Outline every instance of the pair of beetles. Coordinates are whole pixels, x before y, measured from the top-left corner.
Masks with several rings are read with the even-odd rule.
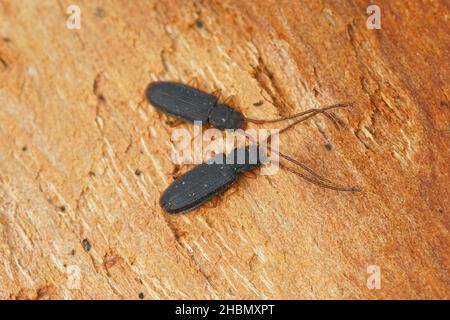
[[[284,131],[320,113],[328,115],[326,111],[334,108],[345,107],[345,104],[338,104],[319,109],[312,109],[289,116],[276,119],[264,120],[248,118],[228,104],[220,103],[213,94],[209,94],[192,87],[176,82],[153,82],[146,88],[146,96],[149,102],[160,111],[181,120],[190,122],[199,121],[203,123],[208,123],[219,130],[243,128],[247,122],[260,123],[271,123],[291,119],[297,119],[279,132]],[[160,205],[167,212],[173,214],[185,213],[198,207],[214,197],[226,191],[236,180],[238,175],[260,166],[264,160],[259,157],[260,151],[255,161],[250,154],[250,147],[246,146],[232,151],[230,154],[218,154],[179,177],[165,190],[160,199]],[[310,182],[323,187],[340,191],[358,191],[358,189],[339,186],[319,175],[301,163],[283,154],[279,153],[281,157],[301,167],[308,172],[311,176],[295,171],[288,167],[284,168]],[[244,155],[243,161],[236,162],[236,155]]]

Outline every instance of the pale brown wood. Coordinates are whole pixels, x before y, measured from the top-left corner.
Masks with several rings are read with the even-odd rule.
[[[139,292],[149,299],[186,298],[377,298],[450,298],[449,255],[449,165],[450,37],[448,1],[376,1],[381,8],[382,30],[366,29],[366,1],[76,1],[81,9],[81,30],[66,29],[66,9],[72,1],[0,1],[0,5],[0,297],[5,299],[100,298],[138,298]],[[282,136],[281,151],[307,164],[328,179],[362,187],[362,193],[343,193],[316,187],[283,170],[271,177],[242,177],[237,184],[238,190],[221,198],[216,207],[202,208],[183,216],[169,216],[158,205],[159,196],[172,180],[170,135],[174,128],[164,123],[172,119],[159,113],[144,99],[145,86],[152,80],[190,81],[196,78],[200,88],[211,92],[220,88],[224,97],[236,95],[240,110],[252,118],[284,116],[318,106],[345,101],[354,101],[354,108],[332,112],[344,128],[339,129],[322,115]],[[367,288],[367,266],[374,265],[381,267],[381,290]],[[81,272],[80,289],[68,288],[68,268],[75,265]]]

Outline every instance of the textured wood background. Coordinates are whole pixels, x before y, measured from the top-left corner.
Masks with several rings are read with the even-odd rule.
[[[164,298],[450,298],[449,197],[450,42],[449,5],[447,1],[375,1],[381,7],[382,30],[366,29],[368,1],[65,1],[0,1],[0,298]],[[318,188],[283,170],[271,177],[244,177],[237,182],[238,192],[222,198],[216,208],[203,208],[183,216],[167,216],[157,204],[161,193],[173,179],[170,136],[174,128],[164,123],[171,118],[160,114],[146,102],[143,93],[149,81],[167,79],[187,82],[196,76],[202,90],[222,89],[224,96],[237,95],[240,110],[252,117],[276,117],[335,102],[355,101],[355,108],[333,112],[344,125],[338,131],[330,121],[320,116],[282,136],[281,149],[334,180],[364,187],[362,193],[350,194]],[[81,30],[66,29],[67,7],[72,3],[81,7]],[[381,290],[367,288],[368,265],[381,267]],[[73,265],[80,271],[80,289],[70,286]]]

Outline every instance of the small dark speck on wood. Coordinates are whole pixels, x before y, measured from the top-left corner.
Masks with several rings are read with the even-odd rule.
[[[329,151],[333,150],[332,149],[332,145],[330,143],[326,143],[328,144],[325,144],[325,148]]]
[[[97,7],[95,13],[95,15],[101,18],[105,17],[106,14],[104,9],[100,7]]]
[[[135,175],[138,176],[139,176],[143,173],[138,169],[135,170]]]
[[[254,105],[252,106],[259,106],[263,105],[264,102],[261,100],[252,104]]]
[[[314,88],[313,91],[315,97],[318,97],[320,94],[318,90]]]
[[[144,298],[144,294],[142,293],[143,292],[139,293],[138,297],[140,298],[138,299],[143,299]]]
[[[8,67],[8,63],[0,57],[0,69],[1,71],[5,71]]]
[[[202,20],[198,19],[195,21],[195,24],[198,29],[202,29],[204,26],[204,22]]]
[[[91,249],[91,244],[89,240],[87,239],[83,239],[82,242],[83,249],[87,252],[89,252]]]

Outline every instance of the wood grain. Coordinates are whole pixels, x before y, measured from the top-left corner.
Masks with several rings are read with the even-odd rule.
[[[66,29],[67,8],[73,1],[0,1],[0,11],[0,297],[4,299],[27,298],[36,299],[137,298],[141,292],[146,299],[191,298],[274,298],[278,299],[319,298],[383,299],[392,298],[450,298],[449,197],[450,41],[449,6],[447,1],[376,1],[381,9],[381,30],[367,30],[367,1],[76,1],[81,9],[81,30]],[[343,126],[339,131],[328,119],[320,116],[282,136],[280,149],[333,180],[361,186],[364,191],[356,194],[335,192],[314,186],[283,170],[275,176],[239,179],[236,192],[222,197],[215,208],[203,208],[183,216],[169,216],[158,205],[159,195],[171,183],[174,166],[170,160],[172,127],[164,123],[171,118],[159,113],[145,101],[143,91],[151,80],[171,80],[188,82],[196,77],[200,88],[211,92],[220,88],[224,96],[236,95],[238,108],[250,117],[276,117],[335,102],[354,101],[354,108],[333,112]],[[381,289],[369,290],[367,267],[374,264],[381,268]],[[70,289],[68,269],[74,266],[81,272],[80,289]],[[180,126],[192,131],[192,125],[184,124]]]

